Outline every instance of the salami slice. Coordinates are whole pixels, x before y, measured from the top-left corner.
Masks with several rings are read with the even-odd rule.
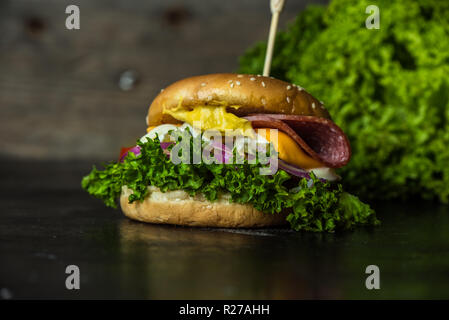
[[[350,145],[348,139],[341,129],[334,123],[328,119],[311,116],[288,115],[280,114],[252,114],[243,118],[251,121],[253,128],[259,128],[264,127],[277,129],[287,134],[307,153],[313,158],[332,168],[342,167],[348,163],[351,155]]]

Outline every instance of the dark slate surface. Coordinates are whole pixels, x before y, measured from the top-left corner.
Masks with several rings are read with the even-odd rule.
[[[106,208],[98,201],[89,197],[79,187],[80,179],[90,168],[92,162],[37,162],[0,160],[0,298],[192,298],[215,298],[283,299],[312,298],[448,298],[449,268],[449,211],[447,207],[428,204],[375,204],[384,225],[374,230],[359,230],[343,234],[324,234],[298,233],[283,229],[238,230],[185,228],[181,227],[148,225],[131,221],[122,216],[119,211]],[[71,264],[79,265],[81,273],[81,290],[71,292],[65,288],[65,267]],[[372,264],[379,265],[381,273],[381,289],[369,291],[365,287],[365,267]]]

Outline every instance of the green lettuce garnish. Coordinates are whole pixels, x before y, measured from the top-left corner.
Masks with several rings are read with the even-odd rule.
[[[279,170],[273,175],[261,175],[259,169],[263,166],[258,162],[250,165],[246,160],[243,164],[206,164],[202,162],[198,164],[174,164],[162,150],[158,138],[145,142],[137,142],[141,149],[141,154],[137,156],[130,152],[121,163],[112,162],[104,165],[103,170],[93,169],[82,181],[82,187],[90,194],[104,201],[107,206],[117,208],[117,199],[120,195],[122,186],[126,186],[134,191],[129,197],[129,202],[139,201],[144,199],[149,193],[148,186],[156,186],[163,192],[171,190],[183,190],[192,196],[202,193],[210,201],[216,200],[221,193],[230,193],[232,202],[244,204],[249,203],[259,210],[268,214],[277,214],[283,210],[290,210],[287,219],[294,230],[321,231],[331,232],[351,229],[357,226],[372,226],[380,224],[374,211],[356,197],[344,192],[340,184],[335,186],[317,179],[312,173],[312,180],[303,179],[294,179],[285,171]]]
[[[322,100],[335,121],[348,136],[354,152],[350,163],[339,172],[345,179],[345,189],[355,191],[365,199],[420,198],[438,199],[443,202],[449,202],[449,2],[437,0],[332,0],[327,7],[321,6],[307,7],[286,30],[277,35],[271,75],[300,85],[313,95]],[[262,73],[266,43],[259,43],[248,51],[240,60],[240,73]],[[380,29],[367,29],[364,24],[368,16],[365,12],[368,5],[378,5],[380,12]]]

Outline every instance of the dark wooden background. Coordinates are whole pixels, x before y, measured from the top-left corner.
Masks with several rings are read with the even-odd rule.
[[[135,0],[39,0],[0,0],[0,158],[59,159],[115,159],[120,147],[131,144],[145,132],[145,117],[149,104],[161,88],[181,78],[199,74],[236,71],[239,55],[255,42],[266,38],[270,21],[269,0],[192,0],[188,1],[172,0],[147,1]],[[288,0],[280,21],[281,28],[309,3],[319,3],[323,1]],[[81,30],[66,30],[65,25],[65,7],[74,3],[80,7]],[[127,70],[134,70],[138,82],[131,90],[123,91],[119,86],[120,75]]]

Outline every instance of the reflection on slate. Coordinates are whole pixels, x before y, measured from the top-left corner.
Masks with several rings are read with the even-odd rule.
[[[2,204],[0,215],[0,260],[7,263],[0,263],[0,289],[3,297],[24,298],[102,298],[195,299],[200,298],[263,299],[334,298],[448,298],[449,268],[449,207],[428,204],[385,204],[375,206],[384,225],[372,230],[361,229],[343,234],[298,233],[285,229],[263,229],[251,230],[196,228],[150,225],[127,220],[118,210],[106,209],[100,201],[89,197],[79,186],[80,178],[91,168],[91,162],[16,162],[0,162],[0,200]],[[65,267],[71,263],[79,266],[81,274],[81,289],[70,291],[65,288]],[[372,264],[378,265],[381,273],[381,290],[370,290],[365,289],[365,267]]]

